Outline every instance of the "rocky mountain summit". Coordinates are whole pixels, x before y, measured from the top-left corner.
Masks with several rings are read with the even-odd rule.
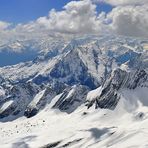
[[[97,97],[93,98],[94,99],[90,101],[88,100],[89,103],[87,104],[89,109],[89,107],[90,107],[95,103],[96,108],[104,108],[115,109],[116,106],[118,102],[121,97],[121,91],[125,89],[134,90],[138,88],[144,88],[148,89],[148,73],[144,70],[139,70],[141,69],[134,71],[128,72],[120,69],[116,69],[112,74],[105,82],[102,86],[101,93]]]

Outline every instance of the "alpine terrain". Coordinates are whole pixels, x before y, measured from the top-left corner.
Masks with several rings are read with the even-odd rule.
[[[109,148],[148,148],[148,47],[148,40],[139,38],[108,35],[86,35],[79,37],[67,38],[53,37],[49,35],[40,39],[16,40],[11,41],[6,44],[0,44],[0,60],[1,64],[0,71],[0,147],[3,148]],[[10,57],[3,65],[4,57]],[[14,63],[10,61],[14,59],[16,59]]]

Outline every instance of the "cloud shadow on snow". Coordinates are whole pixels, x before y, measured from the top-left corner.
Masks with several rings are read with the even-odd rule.
[[[23,148],[30,148],[28,144],[26,143],[33,140],[37,137],[35,136],[28,136],[23,138],[22,138],[18,141],[12,144],[12,148],[18,148],[16,147]]]
[[[98,139],[102,136],[110,131],[108,128],[99,129],[97,128],[90,128],[92,129],[87,130],[91,132],[93,138]]]

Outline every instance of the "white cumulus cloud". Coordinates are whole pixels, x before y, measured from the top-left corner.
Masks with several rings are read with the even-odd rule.
[[[48,29],[56,31],[56,32],[73,34],[77,34],[95,33],[100,31],[102,23],[100,21],[97,16],[96,9],[96,5],[94,4],[89,0],[85,0],[81,1],[74,1],[70,2],[62,8],[64,8],[64,10],[62,11],[58,11],[54,10],[54,9],[49,12],[49,16],[45,17],[42,17],[37,20],[37,23],[41,25],[46,26]]]
[[[142,37],[148,37],[148,31],[147,33],[148,27],[148,7],[146,6],[127,6],[125,7],[118,7],[113,9],[108,15],[108,18],[113,22],[110,25],[112,29],[113,33],[117,33],[117,34],[129,36]]]

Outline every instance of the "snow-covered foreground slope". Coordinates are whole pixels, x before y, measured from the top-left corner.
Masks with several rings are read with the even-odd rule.
[[[33,117],[28,119],[24,117],[18,119],[13,121],[0,124],[0,141],[1,147],[6,148],[15,148],[19,147],[26,148],[41,148],[39,147],[56,148],[108,148],[106,147],[115,148],[119,147],[122,148],[127,148],[131,147],[136,148],[148,148],[148,107],[143,105],[140,101],[138,97],[135,101],[134,98],[138,92],[140,98],[140,94],[143,90],[132,92],[125,90],[121,92],[123,95],[116,108],[114,111],[103,109],[96,110],[92,108],[87,111],[86,106],[82,105],[75,111],[73,113],[69,114],[61,112],[48,106],[37,115]],[[56,101],[57,97],[53,98],[53,102]],[[137,103],[136,107],[133,103]],[[148,93],[144,94],[148,96]],[[132,109],[133,105],[135,107]]]

